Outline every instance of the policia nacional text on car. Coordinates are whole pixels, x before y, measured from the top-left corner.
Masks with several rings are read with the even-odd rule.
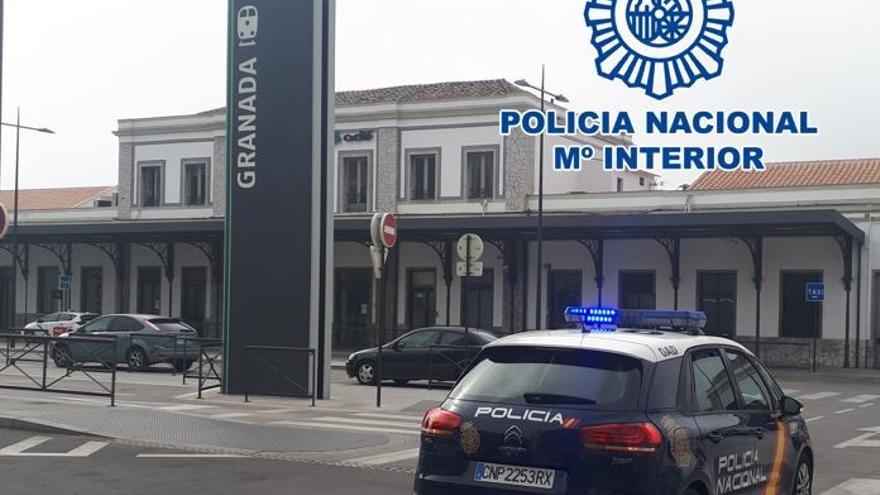
[[[706,315],[692,312],[630,311],[596,308],[568,308],[567,316],[582,323],[585,329],[526,333],[504,338],[485,346],[442,405],[428,412],[423,420],[419,463],[414,488],[415,495],[521,493],[597,495],[632,494],[682,495],[737,494],[811,494],[814,453],[799,403],[786,395],[755,356],[737,342],[701,334]]]

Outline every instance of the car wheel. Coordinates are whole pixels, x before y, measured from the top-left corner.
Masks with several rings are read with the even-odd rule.
[[[147,368],[148,366],[146,354],[140,347],[135,347],[130,349],[127,356],[128,371],[139,371]]]
[[[370,385],[375,384],[376,379],[375,372],[375,364],[371,361],[362,361],[357,365],[356,372],[356,377],[359,383],[363,385]]]
[[[52,350],[52,358],[56,366],[60,368],[69,368],[72,362],[69,356],[69,352],[66,346],[56,345]]]
[[[189,360],[183,361],[184,360],[179,360],[174,362],[174,368],[178,373],[182,373],[190,370],[194,362]]]
[[[812,467],[806,458],[802,457],[799,462],[796,470],[792,495],[812,495]]]
[[[402,387],[408,385],[409,381],[410,380],[394,380],[394,382],[397,386],[401,386]]]

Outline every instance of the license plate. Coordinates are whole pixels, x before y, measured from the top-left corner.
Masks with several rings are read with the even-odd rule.
[[[540,489],[552,490],[554,486],[556,470],[486,463],[478,463],[475,465],[474,480],[478,482],[499,484]]]

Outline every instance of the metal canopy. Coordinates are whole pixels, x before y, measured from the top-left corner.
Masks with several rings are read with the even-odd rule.
[[[593,238],[617,239],[664,238],[715,238],[748,236],[775,237],[846,236],[859,243],[864,243],[865,233],[836,210],[799,210],[795,211],[629,214],[599,215],[547,215],[544,220],[545,238],[554,240]],[[465,231],[474,231],[498,238],[508,238],[534,234],[537,224],[537,217],[518,215],[489,215],[462,217],[400,217],[399,230],[403,241],[456,236]],[[369,220],[364,218],[337,218],[336,223],[337,240],[361,240],[368,235]]]

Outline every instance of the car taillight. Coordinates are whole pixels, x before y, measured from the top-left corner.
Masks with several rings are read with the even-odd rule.
[[[62,334],[66,333],[69,331],[66,327],[59,326],[55,327],[54,327],[52,331],[54,336],[58,336]]]
[[[581,429],[581,437],[584,447],[591,448],[629,452],[654,452],[662,445],[662,434],[652,423],[636,423],[634,424],[610,424],[585,427]]]
[[[427,412],[422,423],[421,431],[424,436],[433,437],[452,437],[462,423],[461,417],[454,413],[439,408],[435,408]]]

